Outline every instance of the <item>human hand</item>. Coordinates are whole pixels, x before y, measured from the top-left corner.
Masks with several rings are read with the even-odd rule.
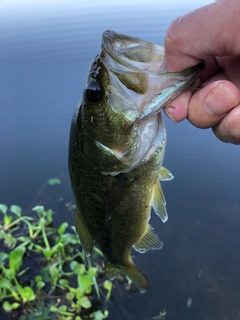
[[[212,128],[216,136],[222,141],[236,144],[240,144],[240,30],[240,0],[219,0],[219,1],[198,9],[174,21],[169,28],[165,40],[165,64],[169,72],[173,72],[182,70],[194,65],[198,64],[201,60],[205,60],[205,68],[200,77],[195,84],[196,89],[189,89],[180,96],[165,107],[165,113],[174,121],[179,122],[186,118],[194,125],[201,128]]]

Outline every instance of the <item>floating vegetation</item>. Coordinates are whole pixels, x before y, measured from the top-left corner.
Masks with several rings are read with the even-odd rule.
[[[159,315],[151,318],[153,320],[165,320],[167,314],[164,308],[163,311],[160,311]]]
[[[32,209],[34,213],[33,217],[24,215],[20,206],[12,205],[9,209],[5,204],[0,204],[0,212],[2,216],[0,223],[0,306],[4,310],[6,317],[23,320],[37,319],[42,320],[49,319],[72,320],[91,319],[102,320],[108,317],[106,306],[112,291],[112,282],[108,280],[104,281],[101,263],[92,264],[91,260],[81,250],[80,242],[74,227],[69,228],[68,223],[64,222],[57,228],[53,228],[53,213],[51,209],[46,210],[43,206],[36,206]],[[94,254],[97,260],[101,261],[101,252],[96,248]],[[52,179],[51,185],[60,183]]]

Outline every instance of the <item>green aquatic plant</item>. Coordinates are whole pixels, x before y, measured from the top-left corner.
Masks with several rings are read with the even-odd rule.
[[[61,184],[61,180],[56,178],[52,178],[54,179],[49,179],[48,182],[49,185],[54,185]]]
[[[6,313],[15,309],[20,311],[24,308],[26,315],[21,315],[20,319],[48,319],[52,313],[56,314],[57,319],[68,320],[74,319],[78,320],[83,319],[106,319],[109,313],[105,308],[112,291],[112,282],[107,280],[99,285],[97,279],[102,273],[102,269],[99,264],[93,265],[91,259],[82,252],[79,239],[74,227],[69,228],[68,223],[64,222],[57,228],[53,228],[53,213],[51,209],[46,210],[43,206],[36,206],[32,209],[35,214],[34,218],[23,214],[22,209],[18,206],[14,205],[9,208],[5,204],[0,204],[0,212],[2,216],[0,223],[0,255],[0,305]],[[99,259],[102,254],[99,250],[95,248],[94,255]],[[104,307],[101,307],[101,300],[105,300]],[[53,180],[51,184],[59,183]],[[32,267],[34,261],[34,269]]]
[[[165,320],[166,318],[167,313],[166,312],[164,308],[163,311],[160,311],[159,315],[151,318],[153,320]]]

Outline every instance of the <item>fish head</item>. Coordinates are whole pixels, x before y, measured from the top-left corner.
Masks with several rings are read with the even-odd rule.
[[[149,158],[161,144],[165,145],[165,130],[160,113],[161,109],[180,94],[196,80],[202,68],[198,66],[176,73],[168,73],[162,66],[164,55],[164,47],[132,37],[119,34],[113,31],[108,30],[103,33],[101,51],[91,63],[87,80],[85,85],[82,104],[79,110],[79,126],[87,131],[92,138],[96,147],[100,149],[104,156],[115,157],[120,170],[109,168],[111,173],[129,172],[139,164]]]

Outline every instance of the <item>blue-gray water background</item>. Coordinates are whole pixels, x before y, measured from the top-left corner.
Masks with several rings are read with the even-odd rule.
[[[97,1],[69,0],[50,1],[2,0],[0,4],[0,203],[17,204],[24,208],[35,205],[33,198],[40,204],[42,200],[36,196],[44,183],[51,177],[65,177],[67,191],[60,197],[65,201],[72,200],[69,185],[67,163],[69,128],[73,112],[80,99],[89,64],[99,51],[102,32],[106,29],[112,29],[118,32],[162,44],[167,27],[173,19],[211,1],[153,1],[132,0],[126,1]],[[150,319],[158,314],[164,307],[167,312],[167,320],[240,320],[240,271],[239,235],[240,221],[240,148],[217,140],[210,130],[201,130],[193,127],[186,121],[177,125],[166,119],[168,142],[164,165],[173,172],[175,180],[163,184],[169,216],[168,222],[164,225],[154,215],[150,221],[165,244],[163,250],[149,252],[144,255],[134,254],[136,263],[149,279],[151,284],[151,290],[143,295],[137,292],[131,297],[124,293],[121,297],[116,293],[111,308],[110,319],[128,319],[126,312],[134,319]],[[55,213],[59,222],[66,220],[73,225],[73,217],[60,210]],[[191,307],[187,307],[188,298],[192,299]],[[51,201],[59,201],[59,195]]]

